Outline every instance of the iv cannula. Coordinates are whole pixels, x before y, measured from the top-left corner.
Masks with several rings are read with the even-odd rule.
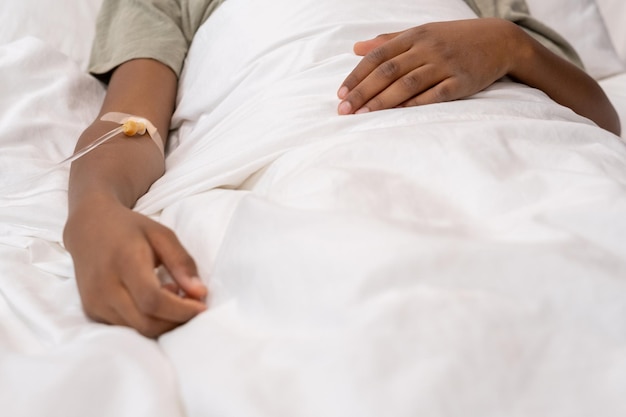
[[[36,175],[24,179],[13,184],[5,185],[3,191],[20,186],[25,187],[24,186],[45,176],[67,164],[80,158],[117,135],[123,133],[127,136],[133,136],[137,134],[143,134],[147,132],[163,155],[163,144],[157,130],[151,122],[146,119],[139,117],[122,113],[107,113],[100,119],[107,121],[114,121],[122,124],[106,133],[90,144],[72,154],[72,155],[56,163],[51,167]]]

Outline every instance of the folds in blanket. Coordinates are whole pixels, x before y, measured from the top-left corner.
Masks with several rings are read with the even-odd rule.
[[[166,175],[154,184],[149,195],[139,201],[137,208],[145,213],[156,213],[181,198],[215,188],[231,188],[245,187],[283,155],[301,148],[306,150],[353,141],[368,141],[380,137],[382,147],[394,148],[394,140],[415,142],[416,147],[439,143],[454,150],[464,142],[480,141],[479,149],[487,149],[490,142],[515,147],[519,138],[524,143],[534,137],[570,135],[547,120],[560,122],[559,126],[591,123],[569,110],[555,104],[543,93],[512,82],[502,82],[471,98],[451,103],[405,109],[394,109],[373,114],[344,117],[337,116],[337,87],[360,59],[351,53],[353,41],[410,26],[407,16],[419,16],[412,24],[472,16],[472,12],[461,1],[394,2],[393,7],[386,7],[378,0],[369,0],[363,4],[353,1],[328,4],[280,1],[267,4],[245,0],[224,3],[199,31],[190,49],[180,81],[179,100],[173,124],[179,128],[172,137]],[[506,165],[505,158],[517,159],[514,150],[508,158],[505,150],[499,149],[503,159],[495,169]],[[414,160],[416,167],[424,160],[430,165],[427,153]],[[246,27],[259,35],[251,39],[240,27]],[[531,124],[536,122],[546,126],[542,133]],[[584,130],[590,135],[606,138],[606,134]],[[576,133],[571,141],[577,142],[582,134]]]
[[[25,38],[0,47],[0,77],[3,81],[0,86],[0,201],[8,200],[9,194],[34,197],[39,194],[65,190],[67,186],[66,171],[47,171],[53,164],[71,155],[81,132],[95,119],[104,94],[104,88],[100,83],[85,73],[69,58],[38,39]]]
[[[500,146],[522,146],[533,141],[533,137],[561,135],[559,128],[574,131],[577,126],[592,123],[569,110],[554,103],[541,92],[512,82],[502,82],[469,99],[415,108],[394,109],[362,115],[337,116],[336,86],[345,70],[352,65],[354,59],[342,56],[276,82],[255,92],[244,100],[241,95],[246,91],[253,91],[257,78],[252,73],[216,108],[194,120],[193,111],[208,104],[205,94],[196,94],[197,90],[188,91],[188,104],[194,100],[193,106],[182,105],[176,117],[186,117],[171,139],[175,145],[168,154],[166,174],[152,186],[151,193],[138,202],[138,208],[144,212],[155,213],[185,196],[215,188],[239,188],[255,173],[264,171],[283,154],[294,152],[311,152],[352,142],[369,142],[376,140],[383,151],[395,150],[395,141],[404,142],[413,149],[439,147],[438,159],[445,155],[440,152],[462,152],[466,149],[473,154],[494,144],[504,160],[512,155]],[[608,135],[596,129],[577,132],[571,137],[572,146],[578,146],[584,134],[597,136],[604,141]],[[417,170],[423,158],[430,167],[432,159],[418,151],[413,165]],[[270,69],[261,65],[259,71]]]
[[[597,249],[577,237],[583,227],[563,238],[511,241],[502,236],[478,239],[473,236],[427,233],[367,215],[289,206],[250,194],[241,200],[230,221],[211,279],[218,282],[215,305],[202,316],[160,339],[180,376],[182,397],[191,417],[212,413],[221,415],[302,416],[315,415],[414,416],[425,410],[431,415],[493,412],[511,409],[510,415],[538,407],[556,412],[569,406],[595,404],[611,417],[617,417],[626,370],[623,349],[626,339],[623,333],[626,281],[616,278],[612,265],[580,254]],[[623,273],[626,259],[619,259]]]

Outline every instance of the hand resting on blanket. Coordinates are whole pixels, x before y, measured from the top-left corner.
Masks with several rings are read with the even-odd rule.
[[[72,164],[69,186],[69,213],[64,232],[65,243],[74,261],[77,283],[86,315],[97,321],[133,327],[148,337],[155,337],[184,323],[207,308],[203,300],[208,291],[198,279],[194,262],[171,230],[131,210],[136,202],[164,172],[163,158],[148,136],[135,140],[115,138]],[[384,35],[355,45],[355,53],[365,56],[339,89],[339,113],[343,114],[433,103],[458,99],[480,91],[505,75],[543,90],[555,100],[614,132],[619,132],[619,122],[614,109],[596,82],[581,70],[551,53],[511,23],[493,18],[429,24],[398,33]],[[121,64],[112,74],[101,114],[112,111],[128,113],[147,118],[162,132],[167,132],[174,107],[177,85],[176,75],[167,65],[150,59],[134,59]],[[80,137],[77,148],[81,148],[110,128],[110,124],[97,120]],[[165,265],[176,283],[173,290],[162,286],[153,270],[160,265]],[[187,296],[178,296],[179,287]]]
[[[620,135],[620,123],[616,112],[597,82],[583,71],[552,53],[511,21],[493,18],[485,18],[451,22],[432,23],[395,33],[381,35],[373,39],[356,43],[354,49],[356,54],[365,57],[347,77],[338,91],[338,97],[342,100],[338,107],[339,114],[361,113],[401,106],[414,106],[460,99],[481,91],[506,75],[518,81],[542,90],[555,101],[596,122],[599,126],[616,134]]]

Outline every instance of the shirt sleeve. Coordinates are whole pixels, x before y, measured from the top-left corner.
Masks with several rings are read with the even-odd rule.
[[[576,51],[566,39],[531,15],[525,0],[464,0],[476,12],[479,17],[496,17],[505,19],[513,22],[521,27],[544,46],[556,54],[581,68],[584,68],[582,61]]]
[[[104,0],[97,19],[96,34],[90,57],[89,72],[106,81],[114,68],[129,60],[140,58],[150,58],[162,62],[179,75],[192,38],[201,25],[223,0]]]

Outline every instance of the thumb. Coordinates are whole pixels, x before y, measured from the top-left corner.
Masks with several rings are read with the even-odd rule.
[[[361,41],[355,43],[353,49],[355,54],[361,56],[365,56],[374,49],[381,46],[385,43],[398,36],[401,32],[395,32],[397,33],[382,34],[372,39]]]
[[[160,268],[160,274],[164,276],[167,271],[172,281],[179,286],[188,297],[199,300],[204,300],[208,294],[208,289],[199,278],[195,262],[179,241],[173,232],[168,229],[164,228],[160,232],[148,234],[148,239],[157,257],[165,268]]]

